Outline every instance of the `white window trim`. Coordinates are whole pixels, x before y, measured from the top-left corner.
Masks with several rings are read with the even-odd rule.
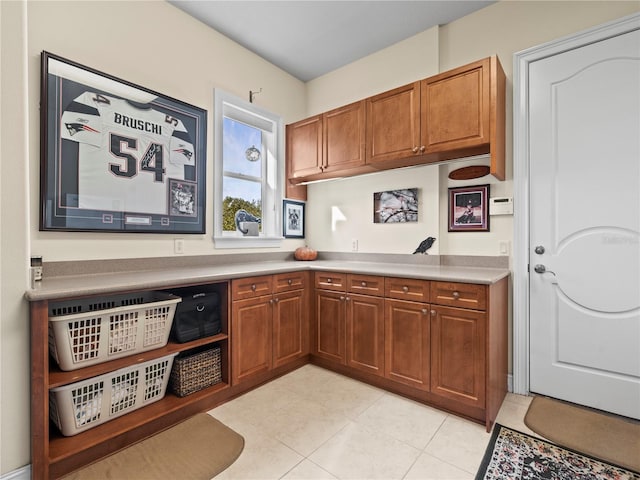
[[[281,118],[274,114],[251,103],[245,101],[220,89],[214,89],[214,195],[213,202],[214,244],[216,248],[276,248],[281,246],[283,240],[282,231],[282,204],[283,194],[282,189],[284,177],[284,132]],[[223,205],[222,174],[222,126],[225,109],[230,107],[240,111],[244,110],[253,114],[264,117],[265,121],[273,123],[277,129],[276,142],[274,156],[277,161],[276,186],[273,192],[273,199],[263,199],[263,209],[269,203],[274,203],[274,231],[261,233],[259,237],[246,237],[223,231],[217,216],[221,214]]]

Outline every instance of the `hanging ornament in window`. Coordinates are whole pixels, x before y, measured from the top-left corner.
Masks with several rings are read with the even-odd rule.
[[[246,159],[251,162],[255,162],[259,160],[260,160],[261,154],[261,153],[255,146],[251,146],[253,147],[248,148],[245,153]]]

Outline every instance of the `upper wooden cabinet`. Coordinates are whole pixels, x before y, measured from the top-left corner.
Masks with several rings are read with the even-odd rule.
[[[496,55],[426,79],[421,82],[421,108],[422,112],[421,137],[422,143],[420,147],[431,162],[467,156],[489,153],[491,158],[490,173],[500,180],[505,180],[505,108],[506,80],[504,72]]]
[[[505,179],[505,76],[496,55],[371,97],[366,99],[287,126],[287,142],[288,186],[305,181],[353,175],[378,170],[438,162],[482,154],[491,154],[491,175],[501,180]]]
[[[365,104],[363,100],[330,111],[295,123],[287,126],[287,147],[288,179],[292,184],[316,179],[343,176],[347,170],[349,174],[362,173],[367,170],[365,166]]]
[[[420,127],[421,123],[420,82],[416,82],[366,99],[367,122],[366,120],[367,160],[370,164],[406,159],[420,154]]]

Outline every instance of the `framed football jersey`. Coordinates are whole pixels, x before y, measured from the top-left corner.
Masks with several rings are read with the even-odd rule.
[[[206,164],[206,111],[202,109],[67,60],[47,52],[42,52],[41,129],[41,195],[40,230],[176,233],[205,234]]]

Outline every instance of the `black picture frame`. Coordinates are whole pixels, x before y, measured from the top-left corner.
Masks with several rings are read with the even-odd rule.
[[[466,232],[473,231],[477,232],[482,231],[487,232],[490,230],[488,208],[490,184],[475,186],[449,188],[449,220],[448,232]]]
[[[83,231],[139,233],[205,234],[206,202],[206,110],[194,106],[44,51],[41,56],[41,130],[40,231]]]
[[[283,234],[285,238],[305,238],[305,203],[286,199],[283,202]]]

